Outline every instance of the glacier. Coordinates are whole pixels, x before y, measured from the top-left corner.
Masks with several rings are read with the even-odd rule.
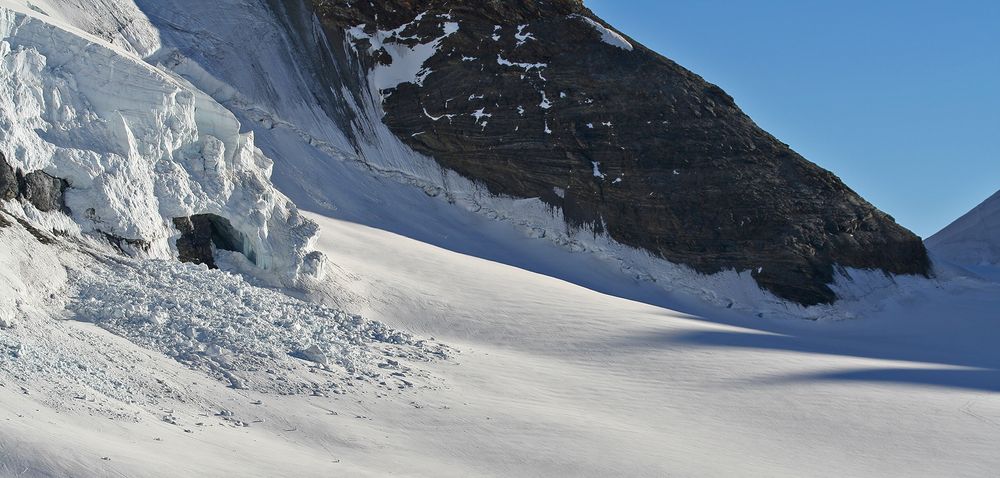
[[[80,232],[105,235],[125,242],[134,254],[163,259],[176,256],[174,218],[211,213],[228,219],[243,237],[246,255],[255,257],[258,267],[283,284],[293,285],[302,271],[320,275],[322,256],[308,250],[318,228],[300,216],[296,207],[269,183],[273,163],[255,146],[253,132],[241,132],[241,126],[233,114],[184,80],[153,67],[131,53],[84,33],[37,18],[38,13],[22,13],[5,7],[0,12],[0,53],[1,61],[0,145],[14,169],[44,172],[69,182],[64,199]]]
[[[894,278],[868,271],[844,271],[835,288],[844,301],[835,308],[799,309],[761,291],[744,271],[701,276],[583,229],[567,229],[558,211],[536,200],[499,197],[407,148],[381,122],[380,100],[394,80],[419,81],[420,69],[408,61],[404,72],[365,72],[356,61],[352,36],[328,44],[320,26],[294,2],[278,0],[0,0],[0,148],[18,170],[40,170],[70,182],[65,198],[72,214],[39,211],[18,201],[4,202],[0,219],[0,476],[302,476],[411,474],[421,476],[656,476],[674,473],[687,476],[984,476],[1000,466],[994,452],[999,412],[996,308],[1000,284],[942,266],[934,279]],[[216,251],[221,270],[178,263],[173,218],[210,213],[227,219],[246,239],[244,254]],[[317,68],[317,54],[339,59],[331,69]],[[106,238],[121,238],[128,255],[111,247]]]

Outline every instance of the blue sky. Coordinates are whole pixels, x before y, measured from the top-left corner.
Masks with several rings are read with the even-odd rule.
[[[585,4],[618,29],[725,89],[756,122],[812,161],[836,173],[853,189],[923,237],[929,236],[1000,189],[1000,1],[960,0],[825,0],[585,0]]]

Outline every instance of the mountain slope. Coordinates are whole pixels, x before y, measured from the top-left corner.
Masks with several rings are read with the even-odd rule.
[[[1000,265],[1000,191],[925,241],[927,246],[937,257],[957,264],[974,266],[981,265]]]
[[[996,388],[1000,357],[993,345],[1000,336],[994,315],[999,286],[954,279],[933,287],[915,279],[865,320],[830,322],[769,320],[735,314],[690,315],[597,293],[553,278],[459,254],[379,230],[311,215],[325,231],[317,245],[338,266],[324,286],[347,307],[404,329],[443,341],[456,348],[454,359],[419,364],[433,379],[428,386],[392,391],[358,383],[342,396],[283,395],[235,388],[88,324],[43,317],[19,324],[20,334],[61,344],[67,374],[58,380],[23,380],[10,373],[45,363],[28,359],[47,349],[26,345],[22,368],[0,367],[0,475],[47,476],[138,476],[213,475],[322,477],[338,472],[351,476],[556,476],[844,476],[873,477],[988,476],[1000,463],[994,450],[1000,406]],[[92,376],[121,380],[121,390],[141,389],[144,393],[104,397]],[[16,234],[24,241],[34,240],[13,226],[0,230],[0,243]],[[125,415],[112,420],[90,407]]]
[[[701,275],[583,230],[567,231],[562,214],[537,200],[497,196],[406,147],[381,121],[381,102],[349,90],[367,83],[366,71],[322,56],[351,56],[354,48],[325,43],[319,22],[294,2],[242,0],[0,0],[0,84],[13,93],[0,99],[0,143],[8,169],[0,169],[0,471],[2,476],[577,476],[987,476],[1000,466],[995,444],[1000,414],[997,306],[1000,286],[945,272],[932,279],[850,270],[832,287],[843,300],[834,307],[798,308],[761,291],[745,273]],[[302,213],[269,183],[271,158],[278,189],[317,213]],[[627,40],[606,32],[592,38],[619,49]],[[190,253],[225,270],[177,262]],[[244,234],[257,241],[249,249],[233,245]],[[861,320],[784,320],[804,316]]]
[[[571,166],[574,174],[631,205],[654,208],[651,213],[628,213],[633,226],[658,228],[669,222],[671,231],[633,231],[629,240],[609,233],[607,220],[581,224],[575,202],[553,204],[551,194],[576,197],[562,185],[550,188],[543,194],[498,193],[494,184],[417,151],[410,134],[399,134],[392,125],[393,111],[385,108],[409,86],[404,80],[444,56],[441,52],[457,36],[477,36],[480,19],[471,13],[467,32],[456,14],[458,29],[443,39],[445,19],[424,15],[427,31],[418,35],[431,44],[385,36],[382,46],[401,56],[395,67],[373,68],[367,53],[371,31],[324,28],[307,2],[270,0],[199,2],[185,0],[90,0],[79,4],[45,4],[45,8],[99,34],[122,49],[135,52],[152,65],[184,79],[233,112],[242,125],[254,133],[254,144],[275,161],[273,183],[298,205],[309,210],[395,232],[430,243],[586,284],[593,283],[588,274],[547,266],[544,258],[522,256],[524,238],[550,242],[570,251],[600,258],[610,268],[617,269],[624,282],[646,281],[667,292],[683,292],[722,306],[760,312],[806,316],[829,315],[829,307],[808,309],[789,303],[787,294],[774,297],[778,286],[759,288],[773,274],[802,293],[795,300],[809,304],[832,300],[863,269],[920,270],[925,251],[862,201],[843,210],[824,206],[836,200],[811,194],[839,190],[838,181],[821,180],[822,187],[807,192],[797,180],[790,183],[768,172],[738,175],[747,181],[777,181],[796,190],[767,187],[753,191],[781,196],[753,211],[779,221],[765,227],[742,221],[741,231],[756,231],[748,241],[729,234],[731,204],[722,209],[703,200],[714,190],[736,201],[767,199],[736,183],[702,187],[730,173],[716,169],[691,187],[671,190],[695,202],[670,213],[672,201],[664,201],[666,190],[636,192],[625,178],[610,177],[600,164],[585,161],[583,173],[572,161],[534,161],[536,154],[519,154],[508,162],[526,174],[538,165]],[[585,18],[564,19],[568,35],[600,58],[611,55],[602,48],[639,54],[656,67],[670,63],[634,44],[631,51],[615,46],[618,37],[597,28]],[[682,239],[689,259],[673,260],[639,242],[652,237],[662,245]],[[499,42],[524,42],[517,51],[543,42],[526,29],[508,29]],[[553,108],[524,108],[529,116],[541,110],[559,112],[569,99],[546,93]],[[665,186],[696,177],[676,168],[668,170]],[[849,223],[797,209],[822,205]],[[831,259],[830,252],[858,251],[857,260]],[[523,174],[514,171],[498,179],[522,182]],[[673,65],[684,81],[702,81]],[[660,138],[655,150],[684,138]],[[438,117],[436,125],[473,119]],[[657,176],[643,171],[632,183],[636,184]],[[566,141],[551,143],[562,159]],[[399,80],[398,88],[383,92],[379,86]],[[600,152],[603,143],[595,138],[587,147]],[[595,103],[590,108],[598,113],[611,106]],[[432,81],[437,67],[428,67],[426,81]],[[461,142],[476,135],[459,132]],[[524,69],[496,63],[497,69]],[[792,161],[812,172],[813,165]],[[850,204],[861,200],[846,192]],[[745,118],[737,122],[749,128],[752,124]],[[510,95],[521,90],[510,84]]]
[[[451,0],[391,1],[376,3],[313,0],[335,53],[345,45],[356,49],[368,83],[385,114],[383,120],[403,143],[498,195],[538,199],[563,212],[568,229],[584,229],[710,275],[724,270],[749,271],[758,284],[778,296],[806,305],[833,302],[834,268],[881,269],[892,274],[926,274],[929,266],[921,240],[851,191],[834,175],[809,162],[754,124],[721,89],[609,28],[576,0],[471,3]]]

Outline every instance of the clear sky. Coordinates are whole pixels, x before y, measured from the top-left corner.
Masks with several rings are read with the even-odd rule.
[[[834,172],[861,195],[924,238],[932,234],[1000,189],[1000,0],[585,0],[585,4],[621,31],[725,89],[756,122],[810,160]]]

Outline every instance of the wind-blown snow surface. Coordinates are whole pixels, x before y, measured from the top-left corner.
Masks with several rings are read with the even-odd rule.
[[[0,335],[26,344],[0,366],[0,474],[170,476],[185,475],[420,476],[989,476],[1000,464],[994,448],[1000,429],[1000,326],[995,312],[1000,286],[961,276],[944,276],[930,289],[915,283],[908,293],[882,301],[882,311],[855,321],[817,322],[748,318],[737,315],[690,315],[602,294],[549,277],[463,255],[364,226],[313,216],[325,231],[317,246],[336,264],[324,289],[345,307],[419,335],[435,337],[461,351],[453,360],[418,361],[417,387],[381,386],[369,380],[341,394],[281,396],[263,389],[240,390],[86,324],[50,320],[44,313],[62,308],[44,293],[23,309],[36,313]],[[5,247],[3,271],[12,271],[15,282],[62,274],[49,258],[55,246],[34,246],[22,252]],[[0,242],[35,240],[15,225],[0,230]],[[65,372],[37,380],[47,363]]]

